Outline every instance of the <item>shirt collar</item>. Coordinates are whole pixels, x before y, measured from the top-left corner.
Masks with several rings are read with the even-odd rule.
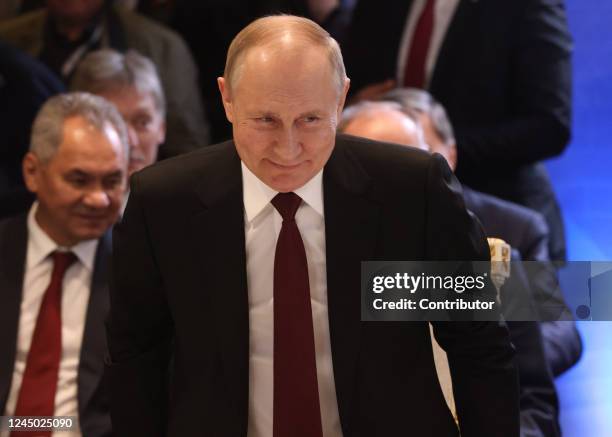
[[[63,251],[72,251],[78,259],[89,271],[93,271],[94,259],[98,243],[97,239],[83,241],[71,247],[66,247],[60,246],[52,240],[40,226],[37,222],[35,216],[38,206],[38,202],[34,202],[28,214],[27,223],[29,237],[28,241],[27,262],[27,269],[34,267],[44,261],[50,254],[56,250]]]
[[[278,192],[268,186],[253,174],[243,162],[241,163],[243,187],[243,198],[246,217],[246,221],[249,223],[261,213],[276,195]],[[324,218],[323,193],[322,179],[323,173],[322,169],[313,177],[306,184],[294,191],[297,195],[301,197],[304,203],[308,204],[312,208],[320,215]]]

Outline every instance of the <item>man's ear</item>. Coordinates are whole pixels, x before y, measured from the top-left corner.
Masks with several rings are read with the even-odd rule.
[[[221,94],[222,100],[226,115],[226,117],[230,123],[233,123],[234,117],[232,100],[230,94],[229,84],[224,77],[218,77],[217,79],[219,90]]]
[[[350,87],[350,79],[346,77],[343,89],[341,92],[341,95],[339,101],[337,113],[337,117],[338,121],[341,120],[342,114],[345,104],[348,91]]]
[[[38,156],[31,152],[28,152],[24,157],[22,163],[22,171],[25,184],[28,190],[33,193],[37,193],[39,183],[38,179],[41,169],[42,164]]]

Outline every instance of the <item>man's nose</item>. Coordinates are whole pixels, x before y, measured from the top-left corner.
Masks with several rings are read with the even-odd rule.
[[[100,209],[108,207],[110,204],[110,198],[108,194],[102,189],[95,189],[85,195],[84,200],[84,204],[89,207],[92,208]]]
[[[139,143],[139,138],[137,133],[133,126],[131,124],[127,124],[127,127],[128,139],[130,147],[138,147]]]
[[[281,136],[280,136],[276,146],[276,152],[279,158],[281,158],[285,162],[290,162],[299,156],[302,150],[302,145],[299,137],[292,129],[288,129],[284,131]]]

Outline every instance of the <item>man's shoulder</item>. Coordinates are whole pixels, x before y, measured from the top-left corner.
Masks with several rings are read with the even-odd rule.
[[[226,142],[200,148],[194,151],[164,160],[145,168],[133,175],[132,180],[141,190],[156,192],[160,194],[178,192],[196,185],[205,184],[209,185],[223,183],[232,173],[232,169],[240,169],[240,161],[232,141]]]
[[[23,245],[24,247],[27,242],[27,213],[22,213],[17,215],[0,220],[0,247],[14,247],[17,245]]]
[[[159,50],[166,49],[164,50],[174,49],[179,46],[181,47],[186,46],[182,38],[174,31],[161,25],[153,20],[137,13],[131,11],[124,8],[116,7],[114,10],[122,24],[130,47],[142,51]]]
[[[407,177],[411,171],[422,172],[426,172],[430,165],[432,159],[430,154],[417,148],[395,144],[376,141],[354,136],[339,134],[337,137],[336,148],[340,159],[347,159],[352,160],[359,164],[368,174],[380,177]]]
[[[500,198],[465,187],[464,188],[464,198],[468,209],[472,210],[481,221],[488,234],[491,228],[498,230],[502,229],[511,230],[513,234],[523,236],[523,239],[532,239],[547,238],[549,233],[549,229],[543,216],[539,213],[523,206]]]

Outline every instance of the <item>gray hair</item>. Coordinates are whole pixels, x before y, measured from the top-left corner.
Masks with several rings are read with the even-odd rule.
[[[127,130],[124,120],[114,105],[101,97],[81,92],[73,92],[58,95],[49,99],[39,111],[33,123],[31,136],[30,149],[42,162],[47,162],[53,157],[63,140],[63,130],[64,122],[69,118],[78,116],[83,118],[100,130],[104,129],[106,123],[110,123],[117,133],[119,137],[127,160],[129,156],[129,150]]]
[[[453,128],[445,109],[431,94],[424,90],[415,88],[398,88],[390,91],[381,98],[382,101],[396,102],[402,106],[404,112],[411,114],[427,114],[431,120],[432,126],[436,133],[446,145],[450,145],[455,142],[455,138]]]
[[[166,105],[163,89],[154,63],[148,58],[131,49],[124,54],[111,49],[101,49],[90,53],[79,63],[71,83],[71,89],[75,91],[83,91],[98,94],[109,92],[121,92],[127,87],[133,87],[143,94],[150,93],[153,98],[156,108],[163,118],[165,115]]]
[[[362,101],[344,109],[342,116],[337,128],[338,132],[344,132],[349,124],[357,118],[367,115],[372,115],[379,111],[390,110],[404,113],[402,106],[399,103],[390,101]],[[417,119],[410,114],[407,114],[417,125],[418,123]]]
[[[224,73],[224,77],[229,83],[230,87],[235,85],[244,56],[249,49],[278,41],[286,34],[293,34],[301,37],[314,46],[319,46],[325,49],[336,76],[336,84],[339,90],[343,89],[347,78],[341,50],[336,40],[318,24],[307,18],[291,15],[279,14],[260,18],[252,22],[238,33],[231,43],[228,49]]]

